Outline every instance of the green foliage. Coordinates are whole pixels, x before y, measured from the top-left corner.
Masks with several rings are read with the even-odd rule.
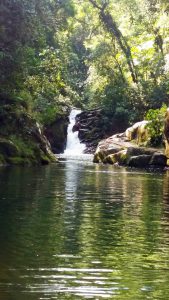
[[[45,109],[44,113],[43,113],[39,115],[39,119],[41,123],[46,125],[51,123],[55,121],[57,117],[57,114],[58,116],[61,112],[61,111],[58,106],[52,107],[53,106],[49,107],[46,109]]]
[[[164,130],[164,119],[166,112],[167,107],[165,104],[159,109],[151,109],[147,112],[145,117],[146,119],[147,120],[151,122],[147,125],[147,126],[150,137],[150,144],[154,146],[156,146],[161,145],[162,141],[163,134]]]
[[[0,95],[7,93],[8,98],[15,99],[15,102],[25,103],[24,107],[44,123],[51,122],[60,111],[60,105],[75,106],[86,108],[102,107],[110,119],[114,118],[126,124],[141,120],[147,109],[159,109],[163,103],[169,104],[169,60],[167,55],[169,48],[169,31],[167,25],[169,21],[168,4],[166,0],[155,1],[145,0],[111,0],[107,1],[93,0],[80,1],[74,0],[61,1],[57,0],[23,0],[2,0],[0,4]]]

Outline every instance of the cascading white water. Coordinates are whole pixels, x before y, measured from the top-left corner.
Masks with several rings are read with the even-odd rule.
[[[72,109],[72,110],[69,117],[69,123],[70,121],[68,128],[67,143],[66,148],[64,152],[64,154],[74,156],[81,154],[83,154],[83,152],[85,149],[85,145],[81,143],[78,137],[78,132],[73,132],[72,130],[75,123],[75,119],[77,114],[81,113],[81,110],[76,109]]]

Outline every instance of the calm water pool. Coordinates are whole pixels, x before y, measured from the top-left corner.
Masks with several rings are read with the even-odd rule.
[[[129,170],[122,168],[115,168],[111,166],[95,165],[88,161],[82,160],[78,162],[67,160],[55,165],[34,168],[10,167],[0,169],[0,300],[17,300],[58,299],[65,300],[92,299],[137,300],[142,299],[165,300],[169,299],[169,173],[154,173],[145,171]]]

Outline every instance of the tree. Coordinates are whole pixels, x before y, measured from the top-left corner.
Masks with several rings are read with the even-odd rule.
[[[31,102],[31,107],[40,114],[48,110],[53,110],[62,103],[88,108],[92,107],[101,106],[109,112],[111,118],[124,115],[131,122],[143,117],[145,110],[152,108],[159,108],[163,102],[168,103],[169,75],[169,68],[166,63],[169,44],[168,39],[169,31],[167,25],[169,18],[167,0],[92,0],[63,0],[2,0],[0,6],[0,93],[6,93],[18,99],[22,98],[26,101]]]
[[[112,36],[116,38],[118,44],[123,53],[126,58],[127,63],[134,83],[138,83],[137,75],[132,57],[131,52],[130,46],[128,45],[127,41],[119,29],[115,21],[112,16],[106,9],[109,3],[109,1],[104,1],[102,6],[100,6],[93,0],[89,0],[89,2],[91,2],[93,6],[99,10],[99,15],[101,20],[105,26],[105,27]]]

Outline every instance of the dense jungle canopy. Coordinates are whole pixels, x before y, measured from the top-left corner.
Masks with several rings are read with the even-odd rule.
[[[29,111],[43,122],[47,122],[60,110],[60,106],[67,105],[72,105],[85,108],[103,107],[109,115],[125,119],[129,123],[142,118],[147,110],[151,108],[155,109],[161,107],[164,102],[168,105],[169,99],[169,5],[168,0],[1,0],[0,5],[0,90],[1,100],[5,97],[18,101],[24,101]]]

